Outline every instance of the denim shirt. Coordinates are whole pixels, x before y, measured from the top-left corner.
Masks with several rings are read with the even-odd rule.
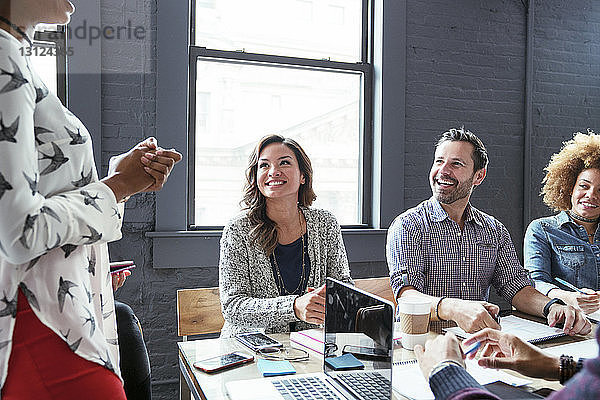
[[[600,286],[599,272],[600,260],[600,234],[597,228],[593,245],[589,243],[587,234],[584,227],[573,222],[565,211],[556,215],[539,219],[532,221],[526,231],[524,243],[524,265],[530,272],[536,288],[546,296],[550,290],[555,288],[569,290],[556,282],[553,278],[558,277],[581,288],[589,288],[597,291]]]

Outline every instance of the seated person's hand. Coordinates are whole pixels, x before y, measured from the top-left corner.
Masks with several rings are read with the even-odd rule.
[[[487,327],[495,329],[501,329],[495,318],[500,311],[497,305],[483,301],[473,301],[450,298],[445,298],[440,305],[439,315],[444,319],[453,321],[466,332],[471,333],[476,332]]]
[[[566,300],[566,303],[574,307],[579,308],[586,314],[592,313],[600,309],[600,294],[592,289],[586,288],[580,289],[586,293],[574,292],[570,292]]]
[[[127,270],[123,270],[125,271],[122,271],[111,274],[113,290],[114,291],[123,286],[127,277],[131,275],[131,271]]]
[[[492,329],[487,328],[478,332],[463,342],[463,348],[467,348],[477,342],[481,342],[480,357],[478,361],[479,365],[487,368],[500,369],[510,369],[527,376],[539,378],[557,380],[559,376],[559,372],[560,358],[547,354],[540,350],[535,346],[522,340],[514,335]],[[475,353],[470,353],[469,358],[471,359],[475,357]]]
[[[427,341],[424,348],[420,345],[416,345],[414,349],[415,354],[422,372],[426,379],[428,379],[431,371],[434,367],[442,361],[448,360],[452,360],[457,362],[464,366],[464,355],[458,340],[454,334],[450,332],[443,336],[441,335],[432,340]]]
[[[550,307],[547,319],[549,326],[554,326],[558,323],[563,322],[563,330],[566,334],[571,335],[581,334],[585,335],[591,332],[591,325],[581,310],[569,305],[563,305],[556,303]]]
[[[325,317],[325,285],[324,285],[316,289],[309,287],[307,293],[297,298],[294,303],[294,311],[298,319],[309,323],[318,324],[323,324]]]

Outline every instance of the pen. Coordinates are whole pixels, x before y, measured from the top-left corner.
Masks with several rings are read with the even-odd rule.
[[[482,343],[478,341],[473,345],[466,351],[464,352],[465,356],[469,355],[471,353],[475,352],[480,348],[481,344]]]
[[[491,314],[492,318],[496,321],[499,326],[500,324],[500,315],[499,313],[497,314]]]
[[[570,289],[574,291],[576,291],[583,294],[588,294],[586,293],[572,284],[560,278],[556,277],[554,279],[558,282]]]

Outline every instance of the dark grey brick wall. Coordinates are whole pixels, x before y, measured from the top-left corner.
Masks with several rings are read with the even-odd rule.
[[[562,142],[571,138],[573,133],[591,128],[600,134],[600,40],[600,3],[593,0],[563,1],[536,1],[535,23],[533,121],[532,193],[536,196],[532,206],[532,219],[552,213],[537,195],[540,191],[543,177],[543,169],[552,154],[560,148]]]
[[[435,138],[448,127],[464,125],[482,137],[490,152],[491,162],[487,179],[474,193],[473,204],[503,221],[510,231],[520,252],[524,227],[530,221],[523,221],[523,155],[525,106],[526,9],[520,0],[490,0],[424,1],[408,0],[407,4],[405,190],[406,207],[410,207],[430,196],[427,174],[431,163]],[[600,130],[599,55],[600,7],[595,0],[581,1],[537,0],[536,5],[535,33],[533,158],[531,164],[534,186],[531,190],[538,194],[543,168],[549,157],[572,132],[590,127]],[[155,270],[152,266],[152,245],[143,234],[155,227],[154,194],[144,194],[127,202],[122,241],[110,245],[112,260],[134,259],[138,267],[115,296],[132,306],[141,320],[152,363],[154,398],[172,399],[177,397],[176,315],[175,292],[179,288],[217,285],[217,274],[214,268]],[[102,44],[102,171],[106,171],[109,157],[130,147],[147,136],[155,134],[156,99],[155,80],[156,0],[101,0],[102,24],[123,25],[129,20],[148,29],[144,41],[104,40]],[[352,265],[354,277],[385,274],[385,265],[362,264]],[[550,212],[535,198],[531,216],[546,215]]]
[[[428,180],[428,172],[433,159],[433,146],[437,137],[448,128],[464,126],[478,135],[487,146],[490,156],[490,164],[487,177],[481,186],[474,191],[472,202],[475,206],[499,218],[513,234],[520,231],[522,223],[519,210],[522,206],[522,192],[508,189],[522,187],[522,151],[523,139],[526,26],[525,7],[518,1],[475,0],[454,2],[440,1],[407,1],[407,23],[406,131],[405,200],[408,208],[431,196]],[[510,164],[504,161],[510,157]]]

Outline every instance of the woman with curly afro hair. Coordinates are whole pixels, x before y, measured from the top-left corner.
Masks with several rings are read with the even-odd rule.
[[[597,228],[600,217],[600,136],[588,129],[588,133],[576,133],[573,139],[565,142],[560,152],[553,155],[547,167],[542,190],[543,202],[559,214],[552,216],[538,219],[531,222],[526,232],[524,244],[524,266],[530,271],[536,287],[539,291],[551,298],[557,298],[588,313],[594,312],[600,308],[600,295],[597,291],[600,286],[600,233]],[[581,291],[572,291],[553,278],[559,278],[581,289]]]

